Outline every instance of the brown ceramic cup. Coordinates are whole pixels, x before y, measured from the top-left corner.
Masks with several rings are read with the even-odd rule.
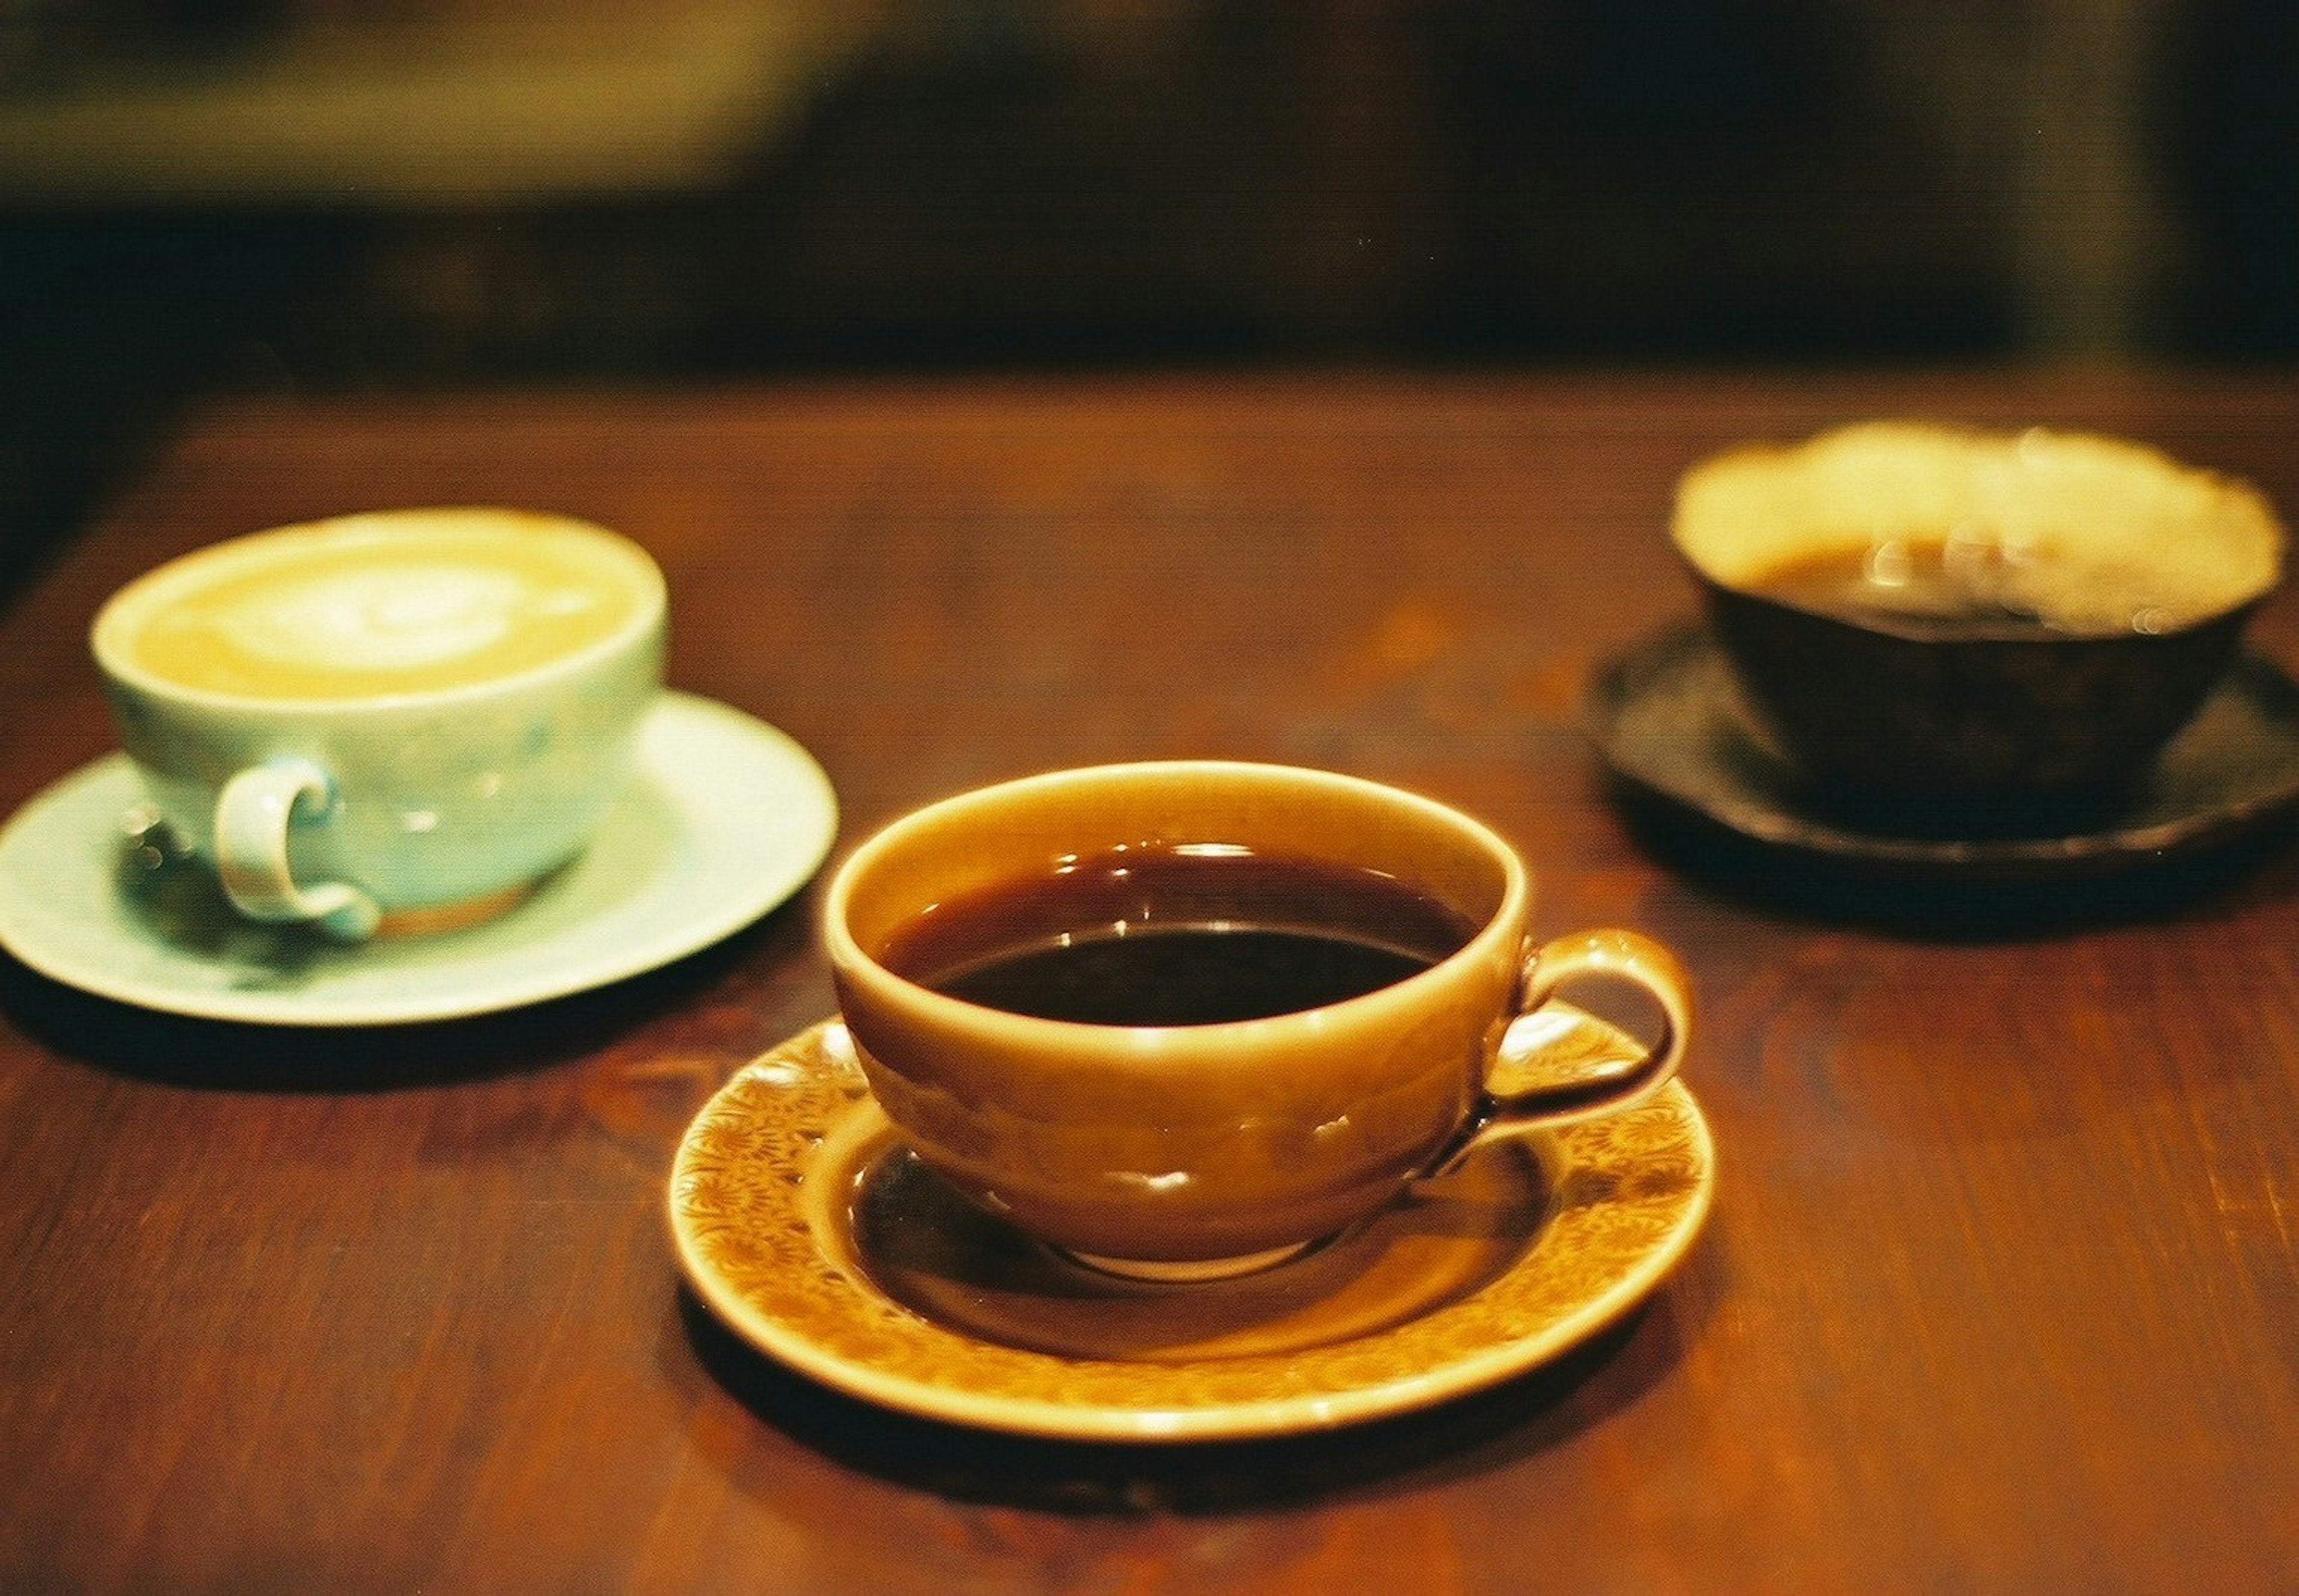
[[[1674,1076],[1689,1035],[1690,995],[1675,958],[1650,938],[1617,929],[1532,940],[1533,879],[1515,852],[1487,826],[1425,797],[1340,774],[1244,762],[1183,761],[1106,766],[1028,777],[943,801],[895,822],[853,851],[827,887],[823,931],[843,1016],[876,1101],[918,1158],[976,1202],[1048,1243],[1114,1272],[1153,1278],[1211,1278],[1275,1262],[1382,1209],[1415,1179],[1439,1172],[1493,1141],[1633,1106]],[[921,919],[1020,881],[1043,880],[1079,860],[1125,855],[1126,850],[1280,858],[1390,877],[1415,887],[1452,917],[1461,934],[1432,963],[1360,994],[1259,1018],[1186,1024],[1079,1023],[968,1002],[889,967],[890,952]],[[1592,1061],[1545,1039],[1569,1027],[1531,1021],[1564,982],[1607,977],[1642,989],[1658,1016],[1657,1038],[1639,1052]],[[1250,921],[1260,910],[1246,902],[1224,911]]]
[[[1813,796],[1896,829],[1979,830],[2096,823],[2096,810],[2118,803],[2228,669],[2250,614],[2280,580],[2283,530],[2257,490],[2130,441],[2039,428],[2004,435],[1911,422],[1873,422],[1838,428],[1793,446],[1743,445],[1697,463],[1679,484],[1672,530],[1755,719],[1813,786]],[[1822,585],[1812,571],[1846,573]]]

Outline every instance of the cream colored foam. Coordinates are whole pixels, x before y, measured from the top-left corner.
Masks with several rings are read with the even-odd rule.
[[[652,577],[621,541],[574,523],[496,511],[439,511],[361,517],[235,540],[162,568],[120,594],[98,624],[123,659],[143,673],[198,691],[254,698],[332,700],[435,691],[523,674],[578,653],[621,631],[652,598]]]

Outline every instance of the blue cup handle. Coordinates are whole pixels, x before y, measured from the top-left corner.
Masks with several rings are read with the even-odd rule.
[[[337,806],[336,785],[325,769],[308,759],[286,756],[241,770],[227,783],[218,801],[214,828],[217,870],[224,891],[237,911],[262,923],[309,923],[338,940],[359,943],[373,934],[381,919],[380,908],[370,896],[348,882],[330,881],[303,887],[295,880],[288,855],[288,837],[295,829],[324,824]]]

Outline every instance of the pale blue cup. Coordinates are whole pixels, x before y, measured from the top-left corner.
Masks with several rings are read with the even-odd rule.
[[[380,511],[256,534],[200,549],[139,578],[107,601],[90,637],[123,745],[170,827],[213,868],[231,905],[253,920],[309,924],[339,940],[461,925],[504,910],[584,847],[628,783],[640,726],[661,689],[668,597],[660,569],[635,543],[581,521],[499,509]],[[542,636],[594,600],[596,613]]]

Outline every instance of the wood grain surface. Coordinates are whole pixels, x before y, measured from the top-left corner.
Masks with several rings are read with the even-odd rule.
[[[1581,693],[1598,664],[1693,611],[1663,528],[1675,475],[1711,448],[1877,414],[2100,427],[2253,478],[2299,512],[2299,381],[2287,375],[1993,375],[1135,378],[842,382],[707,392],[519,394],[210,406],[0,618],[0,807],[10,809],[112,745],[83,636],[101,597],[158,559],[220,536],[337,511],[452,501],[515,503],[595,517],[652,548],[674,591],[673,684],[773,721],[818,755],[842,795],[845,844],[916,803],[1001,776],[1111,758],[1221,753],[1328,766],[1417,787],[1488,818],[1536,863],[1543,932],[1622,923],[1671,942],[1698,983],[1703,1022],[1685,1072],[1715,1133],[1722,1181],[1704,1239],[1640,1313],[1531,1377],[1446,1409],[1328,1435],[1193,1449],[1067,1446],[938,1427],[832,1396],[752,1354],[682,1291],[664,1223],[665,1179],[682,1127],[733,1069],[830,1010],[809,892],[724,945],[603,992],[474,1021],[361,1033],[237,1028],[131,1010],[0,963],[0,1579],[10,1591],[2288,1590],[2299,1547],[2299,861],[2281,838],[2183,896],[2091,913],[1910,926],[1854,908],[1823,916],[1710,877],[1623,821],[1580,729]],[[2299,665],[2299,605],[2278,597],[2254,626],[2259,649]]]

